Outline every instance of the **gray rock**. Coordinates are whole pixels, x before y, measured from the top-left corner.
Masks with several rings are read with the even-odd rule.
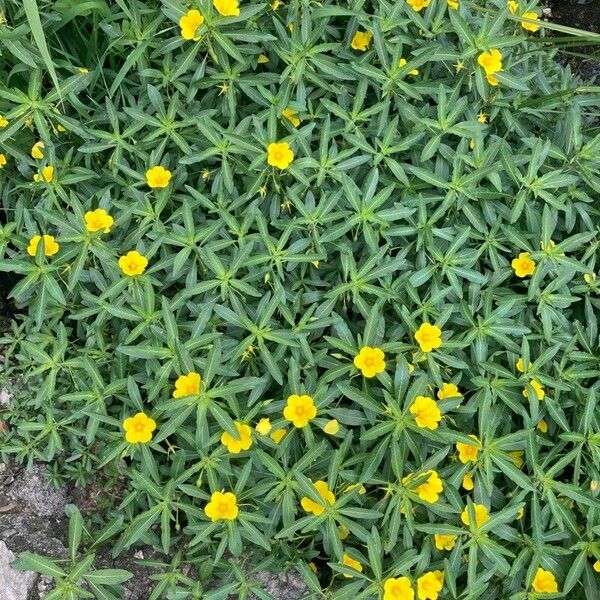
[[[15,554],[11,551],[3,541],[0,541],[0,600],[28,600],[31,591],[34,587],[38,576],[35,573],[27,571],[23,572],[14,570],[9,566],[16,558]]]
[[[298,572],[294,570],[281,573],[274,573],[266,571],[259,571],[253,578],[260,583],[262,588],[277,600],[298,600],[307,596],[309,590]],[[251,600],[258,600],[255,595],[251,595]]]
[[[31,470],[23,470],[16,476],[9,489],[7,494],[10,499],[26,505],[27,509],[32,512],[41,517],[63,517],[65,504],[67,503],[67,494],[65,490],[52,487],[44,476],[44,467],[36,466]]]

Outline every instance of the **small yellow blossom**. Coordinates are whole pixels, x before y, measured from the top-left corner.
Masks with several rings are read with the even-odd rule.
[[[283,428],[276,430],[270,434],[270,438],[277,444],[279,444],[283,438],[287,433],[287,429]]]
[[[545,397],[545,391],[540,383],[537,379],[533,379],[530,381],[530,385],[534,390],[538,400],[542,401]],[[524,397],[528,398],[528,390],[529,389],[525,388],[522,393]]]
[[[45,145],[43,141],[39,141],[35,143],[31,149],[31,156],[35,159],[43,159],[44,155],[43,150],[45,149]]]
[[[459,397],[463,397],[459,390],[456,384],[452,383],[444,383],[441,389],[437,392],[437,396],[439,400],[450,398]]]
[[[4,116],[0,115],[0,128],[5,128],[9,125],[9,121],[4,118]]]
[[[113,217],[111,217],[105,209],[100,209],[100,208],[93,211],[87,211],[84,216],[85,225],[88,232],[96,232],[101,230],[105,233],[109,233],[114,222]]]
[[[239,454],[240,452],[248,450],[252,445],[251,427],[246,424],[235,422],[235,426],[237,430],[239,439],[236,438],[228,432],[224,431],[221,436],[221,442],[231,454]]]
[[[417,579],[417,596],[419,600],[438,600],[438,596],[442,589],[444,584],[444,576],[443,571],[437,570],[435,571],[427,572]]]
[[[346,492],[350,492],[355,489],[357,488],[359,489],[358,493],[360,494],[358,495],[363,495],[366,493],[366,489],[364,485],[360,483],[355,483],[347,486],[345,490]]]
[[[415,417],[415,421],[418,427],[423,428],[427,428],[433,430],[437,429],[438,425],[442,417],[436,402],[432,398],[423,396],[417,396],[414,401],[409,410]]]
[[[421,500],[428,503],[434,503],[439,500],[439,496],[443,491],[443,482],[435,470],[429,470],[417,476],[418,480],[426,476],[426,480],[417,486],[414,491],[416,492]],[[415,479],[414,473],[410,473],[402,479],[402,484],[407,487],[409,487],[411,481]]]
[[[516,370],[521,373],[524,373],[526,370],[523,358],[522,357],[518,359],[515,366],[516,366]]]
[[[515,0],[509,0],[507,4],[510,14],[514,14],[518,11],[519,7],[519,3]]]
[[[158,165],[160,166],[155,166],[146,171],[146,175],[147,185],[151,188],[166,188],[169,184],[170,180],[172,176],[171,172],[162,166]]]
[[[539,421],[536,427],[537,427],[537,429],[543,433],[547,433],[548,431],[548,426],[547,422],[543,419]]]
[[[414,11],[418,12],[425,8],[429,5],[431,0],[406,0],[408,5],[412,7]]]
[[[339,422],[335,419],[332,419],[327,422],[323,428],[324,433],[328,434],[329,435],[335,435],[339,432],[340,426]]]
[[[384,353],[380,348],[364,346],[354,358],[353,362],[355,367],[361,371],[364,377],[371,378],[384,371],[386,366]]]
[[[33,180],[36,182],[44,182],[49,183],[53,181],[54,175],[54,166],[46,166],[41,169],[41,171],[33,175]]]
[[[545,570],[541,568],[538,568],[535,576],[532,582],[532,586],[535,592],[542,593],[558,593],[558,586],[554,574],[550,571]]]
[[[231,492],[225,492],[225,493],[217,491],[211,494],[211,499],[204,508],[204,511],[207,517],[213,522],[221,520],[234,520],[238,517],[239,511],[237,504],[237,499],[235,494]]]
[[[362,51],[367,51],[373,35],[371,32],[367,31],[364,32],[358,31],[354,34],[351,44],[352,49]]]
[[[484,124],[488,122],[488,115],[486,114],[482,111],[480,111],[478,115],[478,122]]]
[[[583,276],[584,281],[589,285],[590,285],[595,282],[596,276],[596,272],[591,272],[593,273],[585,273]]]
[[[344,553],[343,558],[342,565],[346,566],[359,572],[363,572],[363,566],[359,561],[352,558],[348,554]],[[346,574],[344,572],[344,577],[348,578],[352,578],[352,575]]]
[[[316,502],[306,496],[301,499],[301,507],[307,512],[312,513],[316,516],[320,516],[325,511],[326,507],[324,503],[331,505],[335,503],[336,499],[333,493],[329,488],[327,482],[320,480],[313,483],[318,495],[322,500],[324,502]]]
[[[507,453],[509,454],[509,455],[513,461],[516,467],[516,468],[520,469],[523,466],[524,462],[524,452],[522,451],[512,451]]]
[[[490,49],[492,50],[481,53],[478,57],[478,63],[484,70],[487,75],[493,74],[502,70],[502,54],[500,50],[496,49]]]
[[[518,277],[523,278],[534,274],[536,262],[529,258],[529,252],[521,252],[518,257],[512,260],[511,264],[513,269],[515,273]]]
[[[62,133],[66,131],[66,128],[60,123],[56,125],[56,128],[58,132]]]
[[[499,81],[493,74],[489,73],[487,75],[486,73],[486,78],[489,84],[493,86],[495,86],[499,85]]]
[[[474,504],[473,508],[475,515],[476,524],[478,527],[482,525],[489,520],[489,512],[487,508],[483,505],[479,504]],[[461,515],[461,520],[465,525],[470,526],[469,512],[466,506]]]
[[[516,518],[517,520],[521,520],[523,517],[525,513],[525,507],[520,507],[517,512],[516,514]]]
[[[205,20],[202,14],[197,9],[191,9],[179,19],[179,26],[181,30],[181,37],[186,40],[192,40],[197,41],[201,38],[197,34],[198,28],[202,26]]]
[[[269,143],[267,150],[267,161],[269,165],[283,170],[287,169],[294,159],[294,153],[287,142]]]
[[[213,0],[213,5],[218,12],[222,16],[239,16],[240,12],[238,0]]]
[[[596,560],[593,565],[593,568],[596,572],[600,573],[600,560]]]
[[[54,255],[58,252],[60,247],[53,236],[45,234],[43,236],[44,255],[48,257]],[[39,243],[42,239],[42,236],[38,235],[34,235],[30,240],[29,245],[27,248],[27,253],[31,256],[36,256],[37,250]]]
[[[454,10],[458,10],[459,6],[459,4],[458,0],[447,0],[448,7]]]
[[[175,383],[175,388],[172,393],[172,397],[177,399],[183,397],[197,395],[199,394],[201,385],[201,376],[196,372],[189,372],[188,374],[179,376]]]
[[[442,333],[441,329],[435,325],[431,325],[430,323],[422,323],[418,330],[414,335],[415,339],[423,352],[429,352],[440,347],[442,345],[442,341],[441,337]]]
[[[1,153],[0,154],[0,168],[3,168],[7,163],[7,159],[5,154]]]
[[[389,578],[384,581],[384,591],[383,600],[414,600],[414,592],[410,580],[405,576],[397,578]]]
[[[469,437],[475,440],[475,445],[468,444],[460,442],[456,442],[456,448],[459,453],[459,459],[461,463],[465,464],[469,462],[476,462],[478,457],[478,453],[480,448],[480,442],[476,435],[469,435]]]
[[[137,251],[129,251],[127,254],[120,257],[118,263],[123,273],[128,276],[135,276],[143,274],[148,264],[148,259]]]
[[[148,443],[152,438],[152,433],[156,428],[156,422],[151,418],[142,412],[139,412],[132,417],[126,418],[123,422],[123,428],[125,432],[125,438],[127,442],[131,444],[140,443]]]
[[[290,122],[294,127],[298,127],[302,121],[300,119],[297,115],[299,114],[293,109],[288,107],[282,111],[282,116]]]
[[[273,2],[271,4],[271,9],[276,12],[282,3],[281,0],[273,0]]]
[[[89,69],[85,67],[78,67],[78,69],[79,73],[84,74],[85,74],[89,73]]]
[[[466,473],[463,478],[462,482],[462,486],[465,490],[470,491],[474,489],[474,481],[472,476],[470,473]]]
[[[283,412],[284,418],[292,422],[295,427],[299,428],[303,428],[312,420],[317,416],[317,408],[315,407],[313,398],[308,395],[294,395],[289,396],[287,400],[287,404]]]
[[[540,25],[533,23],[522,21],[521,24],[522,28],[528,31],[532,32],[536,32],[540,29]],[[525,18],[532,20],[538,20],[538,15],[534,12],[526,12],[521,15]]]
[[[260,64],[264,64],[270,62],[270,59],[264,54],[260,54],[257,59],[257,63]]]
[[[255,428],[256,431],[259,435],[264,436],[269,434],[272,428],[272,426],[269,418],[261,418],[257,424]]]
[[[400,58],[398,66],[400,67],[400,68],[405,66],[407,64],[407,60],[404,58]],[[419,74],[419,70],[417,69],[413,69],[409,71],[409,74],[415,76]]]
[[[454,547],[456,543],[458,535],[454,535],[434,534],[435,545],[436,549],[441,550],[451,551]]]

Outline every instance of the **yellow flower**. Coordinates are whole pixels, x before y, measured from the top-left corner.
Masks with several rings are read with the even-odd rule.
[[[538,24],[522,21],[521,24],[522,28],[528,31],[536,32],[541,28]],[[534,20],[538,20],[538,15],[534,12],[526,12],[522,14],[523,18]]]
[[[211,499],[204,508],[204,511],[207,517],[213,522],[220,520],[234,520],[238,517],[239,511],[237,504],[237,499],[235,494],[231,492],[225,492],[225,493],[217,491],[211,494]]]
[[[519,8],[519,4],[517,1],[513,0],[509,0],[507,4],[508,4],[508,9],[511,14],[515,14],[517,12]]]
[[[453,383],[444,383],[441,390],[437,391],[437,396],[439,400],[450,398],[458,397],[462,397],[462,395],[458,389],[457,385]]]
[[[442,589],[444,584],[444,575],[442,571],[436,570],[437,571],[428,572],[417,579],[417,595],[419,600],[437,600],[439,593]]]
[[[100,208],[93,211],[87,211],[84,216],[85,224],[87,231],[94,232],[101,230],[108,234],[114,222],[113,217],[110,216],[106,210]]]
[[[542,419],[542,420],[539,421],[537,425],[537,429],[543,433],[547,433],[548,429],[548,425],[546,421]]]
[[[238,0],[213,0],[213,5],[218,12],[222,16],[240,16],[240,11],[238,3]]]
[[[353,362],[355,367],[361,371],[364,377],[371,378],[384,371],[386,366],[384,353],[380,348],[364,346],[354,358]]]
[[[412,7],[413,9],[414,10],[418,12],[425,8],[429,5],[431,0],[406,0],[408,5]]]
[[[272,4],[271,2],[271,7],[273,11],[277,11],[279,7],[282,3],[281,0],[273,0]]]
[[[456,10],[459,8],[459,4],[458,0],[447,0],[448,5],[451,9]]]
[[[537,379],[533,379],[530,381],[530,385],[534,390],[538,400],[544,400],[545,396],[545,392],[541,384]],[[526,387],[522,393],[524,397],[528,398],[528,391]]]
[[[7,160],[6,156],[2,153],[0,153],[0,168],[2,168],[7,164]]]
[[[346,566],[359,572],[363,572],[363,566],[359,561],[352,558],[348,554],[344,553],[343,558],[342,565]],[[348,578],[352,578],[352,575],[344,574],[344,577]]]
[[[532,275],[534,273],[536,262],[529,258],[529,252],[521,252],[518,257],[512,260],[511,265],[514,270],[516,275],[521,278]]]
[[[590,285],[595,281],[596,277],[596,272],[591,272],[593,273],[585,273],[583,276],[584,281],[589,285]]]
[[[246,451],[251,447],[252,443],[251,428],[246,424],[235,422],[235,424],[238,434],[239,439],[237,439],[228,432],[224,431],[221,436],[221,442],[228,450],[231,454],[238,454],[242,451]]]
[[[291,108],[287,108],[282,111],[282,116],[290,122],[294,127],[298,127],[302,121],[297,117],[298,112]]]
[[[4,116],[0,115],[0,128],[5,128],[9,125],[9,121],[4,118]]]
[[[190,10],[179,19],[179,26],[181,30],[181,36],[186,40],[192,40],[197,41],[201,37],[196,35],[197,30],[204,22],[204,18],[200,11],[193,9],[195,10]]]
[[[355,489],[359,487],[359,492],[357,492],[361,495],[363,495],[366,493],[366,489],[364,485],[359,483],[355,483],[347,486],[345,490],[346,492],[350,492]]]
[[[524,462],[524,452],[522,451],[512,451],[507,453],[509,454],[509,455],[512,459],[516,467],[516,468],[520,469],[523,466]]]
[[[328,434],[329,435],[336,435],[339,431],[340,427],[339,423],[336,419],[332,419],[327,422],[323,428],[324,433]]]
[[[414,600],[414,591],[412,588],[410,580],[406,577],[402,577],[398,578],[389,578],[384,581],[384,593],[383,600]]]
[[[125,255],[120,257],[118,263],[123,273],[128,276],[136,276],[142,274],[145,270],[148,264],[148,259],[137,251],[130,251]]]
[[[407,60],[403,58],[400,58],[398,66],[401,68],[407,64]],[[417,69],[413,69],[409,71],[409,74],[415,76],[419,74],[419,70]]]
[[[520,373],[524,373],[526,370],[523,358],[519,358],[516,363],[516,368]]]
[[[131,444],[140,443],[148,443],[152,438],[152,433],[156,428],[156,422],[151,418],[142,412],[139,412],[132,417],[126,418],[123,422],[123,428],[125,432],[125,438],[127,442]]]
[[[470,435],[468,436],[476,441],[476,445],[472,445],[460,442],[456,442],[456,448],[459,453],[459,459],[461,463],[465,464],[470,461],[475,462],[477,461],[478,454],[480,447],[480,443],[476,435]]]
[[[257,59],[257,63],[260,64],[264,64],[270,62],[270,59],[264,54],[260,54]]]
[[[480,111],[480,112],[478,115],[478,122],[483,124],[487,123],[488,117],[489,116],[482,111]]]
[[[318,494],[325,504],[326,503],[332,505],[336,500],[335,496],[328,486],[327,482],[321,480],[314,482],[314,486]],[[301,499],[301,505],[304,510],[317,516],[320,516],[325,510],[325,505],[320,502],[316,502],[306,496]]]
[[[558,592],[558,586],[554,575],[551,571],[547,571],[541,568],[538,568],[535,576],[532,582],[532,586],[535,592],[542,593],[554,593]]]
[[[294,154],[287,142],[280,142],[278,143],[270,143],[267,149],[267,161],[270,166],[273,166],[283,170],[287,169],[294,159]]]
[[[476,524],[478,527],[482,525],[489,520],[489,512],[487,508],[483,505],[479,504],[474,504],[473,507],[475,515]],[[470,521],[468,511],[466,506],[461,515],[461,520],[464,524],[468,526],[470,525]]]
[[[314,405],[313,397],[306,395],[294,395],[289,396],[287,400],[287,404],[283,412],[284,418],[292,422],[295,427],[300,428],[304,427],[317,416],[317,409]]]
[[[493,74],[502,70],[502,54],[500,50],[496,49],[490,49],[492,50],[481,53],[478,57],[478,63],[484,70],[487,75]]]
[[[172,394],[172,398],[182,398],[180,397],[199,395],[201,384],[201,376],[196,372],[191,372],[186,375],[179,376],[175,383],[175,388]]]
[[[435,325],[431,325],[430,323],[423,323],[414,335],[415,339],[423,352],[430,352],[435,349],[439,348],[442,344],[441,336],[442,332],[440,328]]]
[[[466,473],[463,478],[462,482],[462,486],[465,490],[470,491],[474,489],[474,483],[472,475],[470,473]]]
[[[54,166],[46,166],[41,169],[41,171],[33,175],[33,180],[36,182],[44,182],[48,183],[52,182],[54,175]]]
[[[593,567],[594,571],[599,572],[600,574],[600,560],[598,560],[594,562]]]
[[[89,69],[85,67],[78,67],[78,71],[82,74],[86,74],[89,73]]]
[[[362,51],[367,51],[373,35],[371,32],[367,31],[364,32],[358,31],[354,34],[351,44],[352,49]]]
[[[443,483],[438,474],[435,470],[428,470],[417,477],[420,479],[424,476],[428,477],[425,481],[416,487],[415,491],[423,502],[434,503],[439,500],[439,496],[443,491]],[[402,479],[402,484],[408,486],[414,478],[414,474],[410,473]]]
[[[270,436],[273,441],[277,444],[279,444],[283,438],[287,433],[287,429],[279,429],[275,431],[274,431]]]
[[[172,175],[170,171],[159,165],[160,166],[155,166],[146,171],[146,175],[147,185],[151,188],[166,188],[169,184]]]
[[[44,255],[48,257],[54,255],[58,252],[60,247],[53,236],[45,234],[43,236]],[[27,253],[31,256],[35,256],[36,254],[39,243],[42,239],[42,236],[38,235],[34,235],[30,240],[29,245],[27,248]]]
[[[42,150],[46,147],[43,141],[39,141],[35,143],[31,149],[31,156],[35,159],[42,159],[44,158],[44,154]]]
[[[493,86],[497,86],[499,83],[499,81],[493,74],[489,73],[490,74],[486,74],[486,78],[489,84]]]
[[[255,427],[256,432],[262,436],[268,435],[272,428],[272,426],[269,418],[261,418]]]
[[[458,536],[454,535],[434,534],[435,545],[438,550],[443,550],[450,551],[454,548]]]
[[[441,412],[436,403],[432,398],[423,396],[417,396],[414,401],[409,410],[415,417],[415,421],[418,427],[423,428],[427,428],[433,430],[437,429],[438,425],[441,420]]]

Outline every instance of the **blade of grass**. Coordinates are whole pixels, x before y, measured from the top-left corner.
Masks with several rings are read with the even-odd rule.
[[[35,42],[46,66],[49,72],[53,83],[60,97],[61,96],[59,84],[56,72],[54,66],[46,41],[42,25],[36,0],[23,0],[23,5],[30,28]]]

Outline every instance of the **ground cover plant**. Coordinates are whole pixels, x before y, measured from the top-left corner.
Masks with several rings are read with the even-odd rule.
[[[139,545],[151,546],[163,559],[152,598],[268,597],[251,582],[253,568],[299,569],[313,598],[407,600],[467,599],[598,598],[600,562],[599,297],[600,94],[552,60],[536,2],[430,0],[289,2],[138,0],[3,1],[0,29],[0,185],[5,218],[0,234],[1,270],[18,278],[12,291],[16,313],[4,337],[4,376],[16,397],[2,412],[1,456],[18,462],[47,462],[53,483],[100,487],[106,500],[86,519],[71,507],[70,564],[25,554],[22,564],[56,577],[58,597],[119,597],[123,571],[93,570],[94,552],[107,546],[115,557]]]

